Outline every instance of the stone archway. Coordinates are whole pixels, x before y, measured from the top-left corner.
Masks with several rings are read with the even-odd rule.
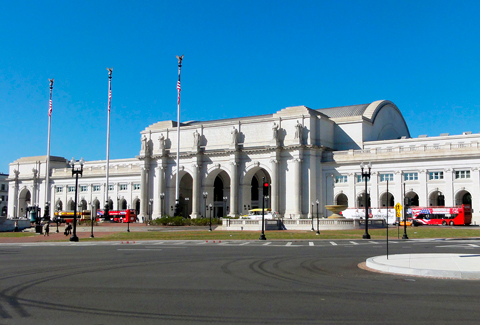
[[[470,205],[471,207],[472,202],[472,198],[471,194],[467,190],[463,189],[461,190],[455,194],[455,205],[458,206],[465,204],[466,205]]]
[[[336,205],[341,205],[348,206],[348,197],[343,193],[341,193],[337,195],[335,202]]]
[[[254,209],[262,207],[263,199],[265,194],[265,208],[267,209],[271,207],[271,202],[270,198],[271,186],[267,188],[268,193],[264,193],[263,181],[271,185],[271,178],[269,172],[265,169],[258,166],[251,169],[247,172],[243,178],[242,186],[243,190],[243,200],[244,210]]]
[[[445,200],[444,196],[442,192],[438,190],[434,190],[436,191],[431,192],[429,196],[429,206],[435,206],[444,207],[445,205]]]
[[[357,198],[357,207],[365,207],[365,192],[363,192],[359,194]],[[369,194],[367,192],[367,201],[368,207],[371,207],[371,198]]]
[[[410,199],[410,206],[419,206],[419,198],[418,194],[412,191],[409,191],[405,196]]]
[[[192,208],[193,196],[192,198],[193,190],[193,179],[191,175],[186,173],[181,177],[179,187],[179,193],[180,215],[185,218],[188,218],[192,212]]]
[[[212,204],[212,217],[223,217],[229,214],[231,209],[230,199],[231,181],[230,176],[227,171],[219,168],[211,170],[206,178],[202,194],[204,199],[200,205],[200,209],[199,213],[209,218],[209,209],[205,210],[209,204]]]
[[[395,202],[394,197],[390,191],[388,194],[388,200],[387,198],[387,194],[385,191],[380,197],[380,207],[382,208],[386,208],[384,207],[390,208],[395,206]]]
[[[27,188],[23,188],[25,189],[22,189],[19,195],[18,202],[18,208],[17,210],[18,216],[24,217],[28,218],[27,213],[27,209],[31,204],[31,193]]]

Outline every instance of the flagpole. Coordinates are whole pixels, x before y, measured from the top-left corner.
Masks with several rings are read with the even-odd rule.
[[[108,85],[108,97],[107,132],[107,136],[106,159],[106,180],[105,201],[104,216],[105,220],[109,220],[109,204],[108,200],[109,196],[108,197],[109,185],[109,156],[110,134],[110,122],[111,100],[112,95],[111,90],[111,84],[112,74],[113,68],[107,68],[108,72],[108,76],[109,80]]]
[[[180,104],[181,82],[181,69],[182,65],[183,55],[179,56],[176,56],[178,60],[178,71],[177,94],[177,148],[176,155],[177,155],[176,159],[177,173],[176,177],[175,200],[175,205],[174,216],[179,215],[179,186],[180,180],[179,173],[180,169],[179,166],[180,140]]]
[[[50,217],[49,208],[49,200],[50,196],[49,189],[50,189],[49,182],[49,173],[50,153],[50,149],[51,127],[52,104],[52,99],[53,87],[54,79],[52,78],[53,79],[49,79],[50,85],[49,106],[48,117],[49,115],[48,124],[48,131],[47,150],[46,169],[45,173],[46,177],[45,182],[45,201],[44,218],[48,219],[49,221]]]

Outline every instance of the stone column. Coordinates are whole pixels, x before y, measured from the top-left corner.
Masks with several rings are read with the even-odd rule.
[[[379,174],[378,172],[371,172],[370,183],[370,199],[371,203],[369,208],[378,208],[381,206],[379,200],[378,190]]]
[[[302,214],[302,184],[303,186],[302,177],[302,159],[298,158],[293,159],[294,165],[294,178],[295,178],[294,182],[293,195],[295,196],[294,201],[294,214],[296,218],[300,218]]]
[[[419,206],[427,207],[429,206],[428,189],[428,180],[427,182],[428,175],[428,171],[424,170],[420,170],[418,173],[418,180],[420,185],[421,183],[421,189],[420,193],[416,193],[419,195]],[[402,204],[403,206],[403,201]]]
[[[144,166],[145,167],[141,167],[141,194],[140,201],[141,199],[140,208],[140,213],[139,217],[141,217],[145,218],[148,214],[148,200],[149,202],[148,193],[148,168]]]
[[[238,163],[234,161],[230,161],[231,174],[230,195],[230,207],[229,216],[230,216],[234,217],[239,215],[238,206],[238,191],[239,187],[238,176]]]
[[[278,174],[278,160],[276,159],[272,159],[271,161],[270,159],[272,171],[271,180],[271,206],[272,212],[279,212],[279,204],[278,200],[279,196],[278,191],[279,193]]]
[[[162,176],[162,167],[158,166],[155,169],[155,177],[153,181],[154,183],[154,187],[153,196],[155,197],[153,209],[153,213],[152,217],[155,218],[161,217],[161,202],[160,197],[161,189],[160,184]]]
[[[193,163],[192,166],[193,175],[192,176],[193,180],[192,197],[192,209],[191,218],[199,218],[201,213],[200,213],[199,209],[200,205],[200,195],[201,197],[200,188],[199,166],[197,163]]]
[[[445,186],[444,189],[445,189],[443,193],[444,197],[445,206],[447,207],[451,207],[455,205],[455,201],[454,196],[455,195],[453,185],[454,187],[454,172],[452,169],[448,168],[444,170],[444,182]]]

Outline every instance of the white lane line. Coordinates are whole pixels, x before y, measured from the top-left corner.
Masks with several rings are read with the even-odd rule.
[[[250,244],[250,242],[246,242],[238,245],[242,246],[240,245],[246,245]]]
[[[330,242],[331,245],[336,246],[337,246],[337,243],[333,242]]]
[[[133,249],[116,249],[119,251],[140,251],[138,250],[143,251],[161,251],[162,249],[163,248],[149,249],[143,249],[139,248],[137,249],[131,248]]]
[[[354,245],[360,245],[356,242],[352,241],[349,242],[352,243]]]
[[[145,246],[145,249],[155,250],[156,249],[182,249],[187,247],[177,247],[165,246],[161,248],[160,248],[156,246]]]
[[[269,245],[273,242],[268,242],[262,245],[266,246],[264,245]]]
[[[373,241],[369,241],[370,243],[375,244],[380,244],[377,242]]]
[[[309,242],[309,246],[314,246],[314,242]]]

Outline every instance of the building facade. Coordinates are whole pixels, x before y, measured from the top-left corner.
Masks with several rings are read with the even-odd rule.
[[[474,220],[480,219],[478,198],[480,194],[480,135],[466,132],[462,135],[412,138],[400,110],[391,101],[381,100],[369,104],[320,109],[311,109],[305,106],[287,107],[272,114],[232,119],[182,123],[180,127],[179,164],[176,163],[177,126],[175,121],[162,121],[149,126],[142,131],[139,155],[135,158],[111,160],[109,171],[109,203],[113,209],[136,208],[141,218],[172,215],[175,202],[176,182],[178,176],[181,214],[195,218],[207,216],[206,207],[212,205],[214,216],[236,216],[246,214],[249,209],[261,207],[263,194],[267,195],[265,205],[285,218],[311,218],[313,203],[319,202],[321,216],[329,216],[325,204],[344,204],[350,207],[363,207],[366,195],[371,207],[387,207],[403,201],[403,195],[412,198],[412,203],[421,206],[453,206],[465,203],[472,204]],[[68,161],[60,157],[50,157],[50,184],[45,184],[45,157],[25,157],[10,164],[8,212],[10,216],[22,216],[30,205],[42,206],[51,201],[52,209],[73,210],[74,204],[75,183]],[[85,162],[83,175],[79,180],[78,199],[80,208],[103,207],[106,200],[106,161]],[[372,176],[368,182],[366,193],[359,165],[363,162],[372,162]],[[387,179],[392,196],[387,203],[386,188]],[[263,182],[269,183],[268,193],[264,193]]]

